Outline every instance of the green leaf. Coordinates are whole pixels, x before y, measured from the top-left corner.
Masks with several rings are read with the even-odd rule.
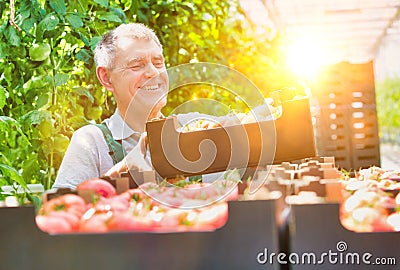
[[[58,25],[59,21],[58,17],[53,13],[50,13],[39,23],[37,28],[36,35],[37,38],[41,38],[43,35],[45,31],[50,31],[56,29],[57,25]]]
[[[28,80],[27,80],[23,86],[26,92],[33,91],[31,90],[35,91],[35,94],[33,95],[38,95],[37,92],[41,92],[42,94],[42,91],[47,92],[45,91],[49,89],[49,84],[53,85],[53,82],[51,76],[49,81],[48,75],[45,75],[47,76],[33,76]]]
[[[4,87],[0,86],[0,109],[1,109],[5,106],[6,102],[6,89]]]
[[[122,23],[122,20],[118,16],[111,12],[98,12],[98,19],[113,22]]]
[[[44,120],[46,120],[51,121],[49,120],[53,117],[52,116],[51,112],[43,110],[34,110],[32,111],[31,111],[21,117],[21,120],[25,122],[26,121],[28,121],[29,124],[38,124]]]
[[[45,11],[44,6],[48,4],[46,4],[47,0],[39,0],[35,1],[27,1],[27,4],[30,6],[31,10],[31,17],[35,19],[36,21],[40,21],[46,14],[46,9]],[[46,7],[47,9],[47,6]]]
[[[47,138],[51,137],[54,133],[54,126],[55,120],[51,119],[50,121],[46,120],[43,121],[36,127],[39,132],[40,135],[42,140],[46,138]]]
[[[6,43],[0,43],[0,59],[2,59],[6,58],[6,57],[9,53],[9,49]]]
[[[34,194],[32,194],[28,192],[27,194],[26,192],[26,195],[30,202],[32,202],[33,205],[37,212],[40,209],[43,204],[43,200],[42,200],[41,196],[38,196]]]
[[[41,95],[40,95],[37,100],[36,104],[37,108],[40,108],[48,104],[49,99],[49,95],[46,93]]]
[[[53,39],[51,38],[57,39],[61,36],[65,29],[64,27],[57,27],[53,30],[45,31],[43,35],[43,39]]]
[[[136,14],[139,8],[139,4],[138,2],[140,1],[131,1],[131,12],[134,14]]]
[[[54,30],[57,26],[59,22],[59,18],[53,14],[48,14],[50,15],[46,16],[44,20],[40,22],[44,24],[46,30],[49,31]]]
[[[102,6],[107,8],[109,4],[108,1],[109,0],[94,0],[94,2]]]
[[[57,134],[54,139],[54,150],[61,153],[65,152],[69,144],[69,138],[66,136],[62,134]]]
[[[83,22],[80,17],[73,14],[69,14],[65,17],[66,19],[72,27],[76,29],[81,27],[83,26]]]
[[[90,122],[83,116],[73,116],[67,120],[67,124],[71,126],[72,128],[77,129],[83,126],[88,124]]]
[[[116,8],[110,7],[110,10],[116,15],[120,18],[122,18],[122,21],[125,22],[126,22],[126,16],[123,10],[119,8]]]
[[[0,26],[0,34],[4,33],[5,30],[9,24],[7,20],[4,20],[2,24]]]
[[[86,49],[82,49],[76,54],[76,58],[79,60],[83,61],[84,63],[88,63],[90,61],[91,57],[90,53]]]
[[[22,139],[26,144],[27,145],[31,145],[31,144],[26,135],[22,132],[20,123],[16,120],[13,118],[6,116],[0,116],[0,130],[8,130],[12,127],[16,129],[16,130],[20,135]]]
[[[89,41],[87,37],[83,33],[78,31],[78,35],[81,40],[83,41],[86,46],[89,46]]]
[[[18,13],[16,17],[16,22],[19,26],[20,25],[22,21],[30,17],[31,13],[31,6],[30,8],[31,3],[28,3],[28,1],[21,3],[20,8],[19,7]]]
[[[67,82],[69,78],[68,74],[61,74],[59,73],[54,76],[54,82],[56,87],[63,85]]]
[[[20,125],[19,124],[14,118],[13,118],[6,116],[0,116],[0,127],[10,126],[10,124]]]
[[[0,186],[4,186],[9,184],[5,178],[0,178]]]
[[[64,1],[65,0],[50,0],[50,5],[58,14],[63,15],[66,13],[66,5]]]
[[[94,36],[90,41],[89,43],[92,50],[94,50],[96,46],[101,39],[103,37],[99,36]]]
[[[4,154],[0,152],[0,162],[1,164],[5,164],[11,166],[11,162]]]
[[[191,16],[193,16],[194,12],[194,8],[189,6],[186,4],[180,3],[182,4],[178,4],[179,7],[187,11],[190,15]]]
[[[14,181],[21,185],[22,187],[27,188],[27,186],[25,182],[21,176],[16,169],[10,166],[4,164],[0,164],[0,170],[4,176],[6,176],[11,180],[14,182]],[[12,182],[9,183],[12,184]]]
[[[29,19],[24,20],[21,26],[21,27],[25,32],[29,32],[29,30],[33,28],[36,22],[37,21],[33,18],[29,18]]]
[[[39,171],[40,166],[38,160],[38,155],[36,154],[34,154],[27,159],[23,161],[22,166],[22,176],[24,179],[28,179],[31,178],[32,175],[38,173]]]
[[[91,103],[92,103],[94,102],[94,98],[92,94],[91,94],[87,88],[81,86],[79,87],[74,87],[73,89],[74,93],[75,93],[80,96],[84,96],[88,97]]]
[[[17,33],[16,29],[12,26],[8,26],[4,34],[8,41],[12,46],[19,46],[21,41],[20,38]]]
[[[139,22],[146,24],[147,24],[148,20],[147,16],[145,15],[141,9],[138,9],[137,15],[139,20]]]

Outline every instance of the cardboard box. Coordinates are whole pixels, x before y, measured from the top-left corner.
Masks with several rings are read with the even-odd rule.
[[[260,165],[276,164],[281,162],[311,157],[316,155],[315,149],[314,132],[311,117],[309,101],[306,97],[282,102],[282,116],[275,120],[216,128],[205,130],[186,132],[178,132],[179,127],[176,117],[169,117],[148,122],[146,127],[153,166],[157,174],[163,178],[174,178],[178,176],[191,176],[223,171],[236,168],[256,167]]]

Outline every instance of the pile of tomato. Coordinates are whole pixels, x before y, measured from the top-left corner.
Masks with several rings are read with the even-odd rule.
[[[116,189],[108,181],[101,179],[90,179],[80,184],[77,188],[77,192],[91,192],[90,200],[85,200],[82,196],[74,194],[64,194],[44,202],[36,217],[36,224],[43,231],[53,234],[58,234],[78,232],[93,233],[101,233],[113,231],[169,232],[192,231],[210,231],[219,228],[225,224],[228,218],[228,200],[237,200],[238,194],[237,183],[223,180],[208,184],[204,183],[188,184],[183,187],[150,183],[146,183],[135,189],[130,189],[117,195]]]
[[[340,217],[343,226],[350,230],[358,232],[400,231],[400,190],[399,173],[394,171],[386,171],[378,167],[371,167],[369,168],[360,170],[356,178],[344,182],[343,187],[344,200],[341,205]]]

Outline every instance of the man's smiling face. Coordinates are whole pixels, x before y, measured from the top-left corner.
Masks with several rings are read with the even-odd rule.
[[[135,117],[141,118],[147,115],[147,119],[158,116],[162,107],[166,105],[166,99],[168,91],[168,78],[161,47],[156,44],[153,40],[141,39],[134,39],[126,37],[121,37],[118,41],[117,53],[114,62],[114,66],[109,71],[109,79],[112,86],[107,89],[112,91],[116,100],[119,110],[122,116],[126,115],[129,107],[129,114],[133,113]]]

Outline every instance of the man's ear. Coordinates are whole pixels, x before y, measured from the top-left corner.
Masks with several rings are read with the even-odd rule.
[[[100,82],[105,88],[111,92],[114,92],[114,88],[111,81],[107,68],[101,66],[96,68],[96,73],[98,78]]]

